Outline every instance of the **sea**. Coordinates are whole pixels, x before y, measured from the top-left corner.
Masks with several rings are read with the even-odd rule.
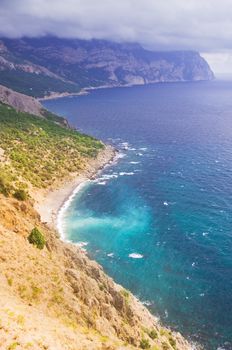
[[[86,183],[73,197],[63,212],[62,227],[66,239],[75,243],[86,249],[89,255],[103,266],[105,272],[137,296],[162,323],[180,332],[187,338],[204,346],[208,350],[232,349],[232,82],[216,80],[209,82],[179,83],[165,83],[125,88],[99,89],[91,91],[88,95],[78,96],[44,101],[44,106],[50,110],[67,118],[72,126],[76,127],[81,132],[89,134],[115,146],[119,151],[117,162],[108,166],[93,180]]]

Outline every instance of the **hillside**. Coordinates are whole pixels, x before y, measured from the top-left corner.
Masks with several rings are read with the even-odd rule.
[[[43,107],[37,100],[32,97],[16,92],[4,86],[0,85],[0,101],[1,103],[9,105],[13,107],[18,111],[30,113],[34,115],[41,116],[42,118],[44,109]]]
[[[0,343],[2,349],[88,350],[144,349],[163,350],[191,350],[191,346],[182,336],[165,328],[127,291],[107,277],[100,266],[89,259],[81,249],[73,245],[60,241],[55,229],[42,222],[39,215],[34,208],[36,198],[34,193],[42,188],[48,189],[70,177],[70,172],[76,176],[83,173],[97,159],[104,153],[102,165],[111,159],[114,152],[95,139],[57,125],[52,121],[19,112],[8,106],[0,105],[0,121],[1,125],[0,136],[0,250],[0,303],[1,307],[0,324]],[[41,234],[34,240],[29,240],[28,237],[35,227]]]
[[[0,163],[1,171],[1,179],[5,173],[7,180],[12,179],[12,183],[17,182],[21,177],[23,182],[28,182],[38,188],[50,186],[55,180],[63,178],[72,172],[81,171],[86,165],[89,158],[97,156],[98,151],[104,148],[103,144],[99,141],[89,136],[80,134],[76,131],[62,127],[53,121],[35,117],[29,114],[21,112],[17,112],[12,108],[8,106],[0,104],[0,122],[1,126],[0,133],[0,147],[4,152],[4,156],[7,162]],[[4,192],[10,192],[12,185],[6,182]]]
[[[123,86],[162,82],[175,82],[208,80],[213,79],[213,74],[208,64],[197,52],[189,51],[154,52],[145,49],[137,44],[122,44],[99,40],[60,39],[53,37],[42,37],[44,38],[0,39],[0,83],[19,92],[36,97],[42,97],[53,92],[69,92],[77,93],[80,89],[103,86]]]

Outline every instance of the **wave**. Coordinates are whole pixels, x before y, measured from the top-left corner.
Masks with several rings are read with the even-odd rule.
[[[134,175],[134,172],[120,172],[119,175],[122,176],[130,176]]]
[[[153,303],[151,301],[147,300],[143,301],[141,301],[142,304],[146,306],[151,306]]]
[[[90,181],[91,180],[86,180],[78,185],[71,194],[68,198],[64,203],[58,212],[57,217],[57,228],[59,233],[62,240],[66,240],[65,226],[64,223],[63,218],[66,211],[69,207],[72,202],[79,191],[85,187]]]
[[[126,155],[126,154],[122,152],[118,152],[115,157],[113,162],[110,164],[114,163],[113,164],[117,163],[117,160],[120,159],[124,158]]]
[[[100,185],[106,185],[106,181],[97,181],[97,184]]]
[[[137,259],[142,259],[143,257],[143,255],[138,253],[132,253],[128,255],[130,258]]]
[[[89,242],[81,241],[80,242],[72,243],[75,245],[81,248],[85,247],[86,246],[90,243]]]

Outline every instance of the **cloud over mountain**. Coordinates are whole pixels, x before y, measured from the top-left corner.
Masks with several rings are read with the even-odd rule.
[[[211,0],[198,1],[194,0],[167,0],[163,1],[151,0],[102,0],[98,1],[93,0],[0,0],[0,35],[13,37],[26,36],[39,36],[47,34],[56,35],[60,37],[75,37],[87,39],[93,38],[108,39],[122,41],[136,41],[153,49],[195,49],[201,51],[221,51],[232,48],[231,36],[232,32],[231,0],[222,0],[218,2]]]

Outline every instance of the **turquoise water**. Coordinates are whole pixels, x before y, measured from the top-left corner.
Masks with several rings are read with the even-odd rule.
[[[64,226],[67,238],[75,242],[81,242],[92,257],[102,264],[106,272],[140,298],[153,313],[160,316],[162,322],[180,331],[187,337],[204,345],[206,349],[232,349],[232,83],[218,81],[201,83],[162,84],[139,87],[95,91],[86,96],[49,101],[45,102],[46,107],[55,112],[67,116],[70,122],[78,128],[113,144],[120,150],[121,157],[116,164],[106,168],[95,181],[90,182],[76,195],[64,217]]]

